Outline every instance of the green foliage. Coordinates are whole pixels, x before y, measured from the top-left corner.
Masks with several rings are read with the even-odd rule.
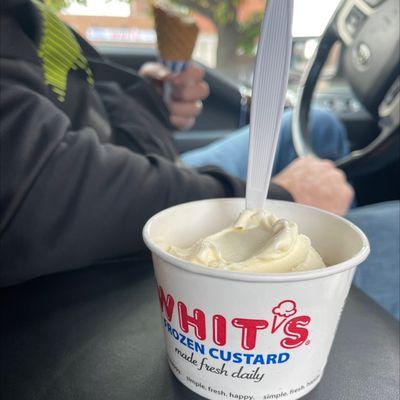
[[[238,38],[237,49],[240,54],[250,55],[254,55],[255,50],[258,37],[263,17],[263,12],[254,12],[247,20],[240,23],[237,20],[237,16],[238,8],[247,0],[170,0],[171,2],[181,6],[185,6],[210,18],[219,30],[229,27],[238,34]]]
[[[66,7],[73,2],[75,1],[71,0],[44,0],[44,3],[48,5],[53,11],[60,11],[61,9]],[[86,4],[86,0],[77,0],[78,3],[82,4]]]
[[[178,5],[187,7],[192,10],[200,13],[208,17],[215,23],[217,27],[224,27],[229,24],[236,24],[237,9],[241,0],[233,0],[229,1],[223,0],[170,0],[171,2]]]
[[[259,33],[263,19],[263,12],[255,12],[245,21],[239,26],[239,31],[240,35],[239,38],[238,49],[241,54],[250,55],[254,55],[256,51],[256,46],[259,35]]]

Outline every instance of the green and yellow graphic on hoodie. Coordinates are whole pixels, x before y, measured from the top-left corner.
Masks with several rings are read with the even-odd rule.
[[[87,77],[87,81],[91,86],[93,83],[93,76],[86,59],[82,53],[80,45],[71,31],[46,5],[37,0],[32,1],[42,14],[42,36],[40,41],[38,54],[43,63],[44,77],[46,83],[57,96],[58,100],[61,102],[65,101],[68,75],[70,71],[80,69],[86,72]]]

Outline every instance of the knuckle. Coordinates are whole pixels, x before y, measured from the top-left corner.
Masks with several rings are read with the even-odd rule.
[[[202,80],[204,78],[205,74],[205,69],[198,65],[195,65],[194,68],[196,69],[197,73],[199,79]]]
[[[179,124],[179,120],[180,120],[177,116],[173,115],[170,115],[170,119],[169,117],[171,123],[175,125]]]
[[[347,195],[350,200],[350,202],[353,198],[355,194],[353,187],[351,185],[347,185],[346,190]]]
[[[191,95],[190,88],[186,88],[188,87],[184,88],[181,92],[181,99],[184,101],[190,101],[191,99]]]
[[[182,96],[182,89],[178,86],[174,84],[173,83],[172,89],[172,93],[171,95],[172,99],[177,100],[181,100]]]
[[[189,73],[196,78],[200,79],[205,76],[204,75],[205,73],[204,68],[202,68],[199,64],[193,63],[192,63],[187,70],[188,74]]]
[[[208,84],[204,82],[199,82],[193,89],[193,97],[197,98],[195,99],[203,100],[208,97],[209,93],[209,89]]]
[[[328,159],[324,159],[321,161],[325,164],[324,165],[332,167],[335,167],[335,165],[333,161]]]
[[[180,129],[183,129],[187,130],[193,127],[194,123],[195,123],[195,119],[193,118],[187,118],[183,124],[182,128]]]
[[[167,106],[171,114],[176,114],[178,111],[178,107],[179,109],[178,103],[174,101],[170,101]]]
[[[333,177],[332,178],[339,182],[343,182],[342,183],[346,182],[346,178],[344,173],[340,170],[336,168],[329,170],[329,174]]]
[[[318,167],[324,170],[328,171],[332,171],[334,168],[334,164],[329,160],[324,159],[322,160],[316,160],[316,163],[318,163]]]
[[[195,119],[193,118],[187,118],[180,116],[175,115],[171,115],[170,118],[170,123],[177,128],[181,130],[189,129],[194,125]]]
[[[173,126],[178,127],[179,123],[174,116],[170,116],[170,119],[169,117],[170,122]]]
[[[339,169],[340,168],[335,168],[335,170],[340,177],[345,181],[347,181],[347,177],[343,170]]]

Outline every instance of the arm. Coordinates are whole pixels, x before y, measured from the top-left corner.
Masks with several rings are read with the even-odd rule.
[[[142,227],[148,218],[158,211],[171,205],[193,200],[213,197],[242,196],[244,192],[244,183],[216,170],[197,171],[179,167],[163,158],[151,155],[143,156],[118,146],[100,143],[96,134],[92,129],[71,130],[68,118],[56,107],[44,97],[24,86],[5,83],[1,89],[1,185],[1,208],[0,255],[1,261],[0,286],[9,285],[42,275],[89,265],[101,260],[131,254],[144,248],[141,236]]]
[[[1,105],[2,188],[1,193],[2,212],[1,251],[2,266],[0,273],[0,285],[10,284],[44,274],[91,264],[99,260],[132,253],[143,248],[141,230],[146,220],[156,212],[171,205],[196,199],[241,195],[244,187],[243,183],[225,176],[212,175],[178,167],[165,159],[155,156],[142,156],[116,146],[100,143],[95,132],[90,129],[71,131],[67,117],[45,98],[26,88],[5,84],[2,88]]]

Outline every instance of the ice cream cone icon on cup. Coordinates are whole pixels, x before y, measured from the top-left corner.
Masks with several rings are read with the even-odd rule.
[[[274,315],[272,329],[272,334],[276,331],[285,323],[288,318],[296,314],[297,313],[297,309],[296,304],[294,301],[290,300],[285,300],[281,302],[275,307],[274,307],[272,311]]]
[[[157,36],[157,40],[160,62],[174,73],[178,74],[182,72],[189,66],[197,39],[199,31],[199,27],[193,19],[188,16],[182,15],[164,5],[157,3],[153,3],[152,7],[153,9],[155,28]],[[171,87],[168,82],[164,84],[164,101],[168,103],[171,96]]]

